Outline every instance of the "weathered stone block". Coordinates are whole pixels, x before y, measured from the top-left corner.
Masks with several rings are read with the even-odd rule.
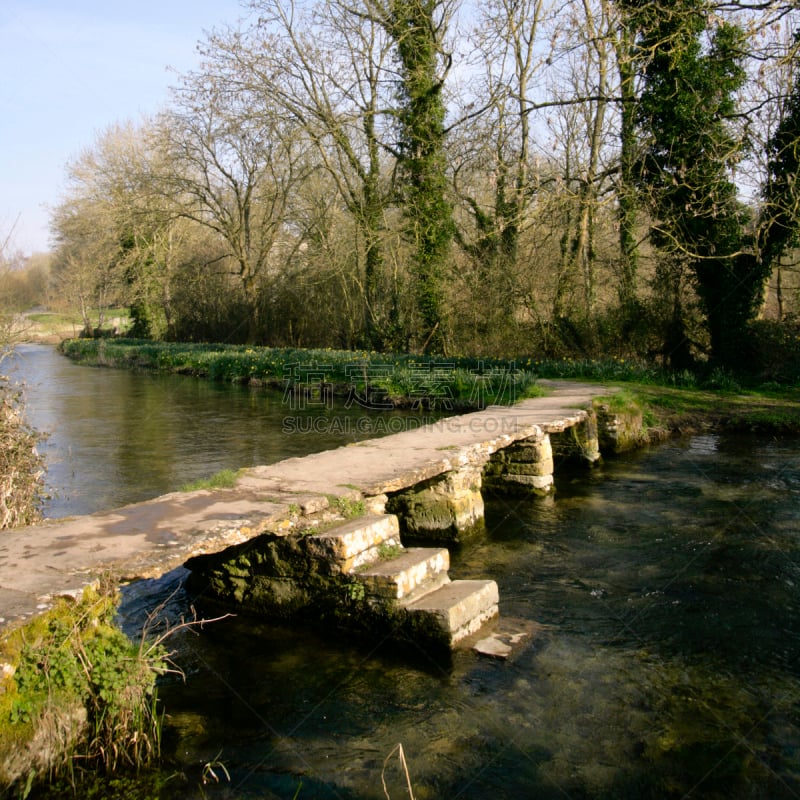
[[[486,490],[498,493],[532,493],[536,495],[546,495],[554,490],[553,474],[554,468],[553,453],[549,435],[545,434],[541,439],[521,441],[494,454],[484,469],[483,484]]]
[[[588,466],[593,466],[599,463],[601,459],[600,445],[598,435],[597,415],[591,410],[584,421],[556,435],[551,437],[554,458],[560,462],[564,460],[571,461],[577,461]]]
[[[330,530],[308,536],[304,541],[308,553],[331,564],[331,568],[344,572],[348,572],[374,559],[380,546],[400,545],[399,523],[397,517],[391,513],[378,516],[360,517]]]
[[[640,447],[648,441],[644,430],[643,415],[639,409],[625,412],[612,412],[607,404],[596,405],[599,447],[603,452],[614,454],[625,452]]]
[[[418,540],[455,543],[464,534],[483,522],[484,504],[481,492],[481,468],[472,464],[444,474],[433,480],[424,482],[413,488],[393,495],[387,504],[387,509],[401,518],[404,535],[411,540]]]
[[[406,606],[416,619],[414,623],[418,628],[424,624],[430,628],[429,637],[435,639],[438,631],[438,637],[450,647],[478,630],[485,622],[498,614],[499,591],[496,582],[491,580],[473,580],[471,581],[453,581],[440,589],[410,603]]]
[[[380,561],[358,571],[357,576],[359,581],[364,584],[368,592],[374,596],[390,598],[398,600],[412,596],[422,587],[428,590],[447,581],[447,571],[449,567],[449,551],[444,548],[407,548],[390,560]]]

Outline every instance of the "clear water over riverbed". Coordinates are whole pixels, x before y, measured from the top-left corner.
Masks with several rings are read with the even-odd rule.
[[[150,774],[116,792],[109,783],[97,797],[258,798],[407,799],[407,781],[394,748],[402,743],[415,798],[490,800],[532,798],[800,798],[800,441],[711,435],[678,440],[606,463],[594,471],[557,474],[557,495],[549,502],[493,500],[487,504],[486,532],[452,555],[451,578],[492,577],[500,584],[501,615],[539,623],[540,629],[505,663],[461,651],[447,664],[414,647],[392,652],[377,642],[353,642],[312,631],[277,627],[244,617],[224,620],[172,641],[186,681],[172,678],[161,687],[165,717],[164,764],[159,789]],[[158,584],[143,583],[128,590],[122,614],[132,629],[157,599],[168,599],[172,615],[187,611],[177,574]],[[70,367],[128,382],[136,398],[136,384],[150,377]],[[240,439],[256,424],[243,415]],[[188,379],[192,392],[215,391]],[[135,426],[128,426],[128,447],[135,447]],[[119,409],[119,420],[130,419],[135,411]],[[221,453],[219,466],[236,466]]]

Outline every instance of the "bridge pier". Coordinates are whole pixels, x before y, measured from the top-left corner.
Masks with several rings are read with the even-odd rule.
[[[609,403],[600,403],[596,405],[599,441],[606,453],[619,454],[642,446],[648,442],[648,436],[645,429],[642,411],[635,408],[624,412],[612,410]]]
[[[408,541],[434,541],[453,545],[483,525],[484,511],[483,491],[496,493],[547,497],[555,492],[554,472],[555,462],[576,461],[591,468],[601,461],[597,417],[590,411],[583,421],[561,430],[518,441],[487,456],[485,462],[463,465],[393,494],[385,509],[401,518],[404,539]]]
[[[483,485],[487,491],[505,494],[528,494],[538,496],[546,496],[554,492],[554,484],[553,473],[554,469],[553,452],[550,436],[546,433],[540,438],[532,438],[521,440],[493,454],[483,471]]]
[[[403,532],[405,540],[434,541],[455,544],[465,534],[483,525],[484,503],[482,493],[482,464],[467,464],[394,494],[388,500],[386,511],[398,515],[402,522]]]
[[[577,462],[588,467],[593,467],[599,464],[601,460],[601,451],[598,419],[594,411],[589,411],[585,420],[563,431],[552,438],[553,457],[556,462],[567,461]]]

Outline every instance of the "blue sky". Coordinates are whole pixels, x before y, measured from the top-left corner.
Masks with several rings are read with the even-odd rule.
[[[2,0],[0,7],[0,215],[0,242],[13,229],[10,248],[28,253],[49,250],[48,207],[56,204],[63,189],[66,163],[95,142],[97,136],[111,124],[155,113],[168,102],[170,86],[176,84],[176,75],[169,68],[185,71],[197,65],[196,43],[204,38],[204,31],[235,23],[245,12],[238,0],[59,0]]]

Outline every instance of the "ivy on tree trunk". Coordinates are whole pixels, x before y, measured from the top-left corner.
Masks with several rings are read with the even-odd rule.
[[[731,168],[742,155],[742,143],[730,123],[736,111],[734,96],[746,77],[740,62],[744,50],[742,33],[736,26],[726,23],[710,26],[711,8],[704,0],[680,0],[662,5],[648,4],[641,9],[639,51],[644,67],[644,83],[638,109],[638,119],[644,147],[638,174],[640,188],[649,194],[654,223],[652,233],[654,243],[666,256],[683,258],[693,272],[707,321],[713,362],[731,366],[739,359],[747,325],[756,312],[763,292],[764,266],[753,255],[751,238],[746,234],[747,219],[731,177]]]
[[[408,231],[413,242],[412,271],[415,282],[414,292],[420,328],[414,338],[417,349],[441,353],[444,348],[444,286],[446,265],[454,232],[452,208],[448,198],[445,150],[445,107],[442,92],[447,65],[442,42],[444,19],[437,19],[442,7],[440,0],[392,0],[388,17],[388,28],[396,44],[400,66],[399,107],[397,115],[399,130],[399,156],[398,173],[402,182],[401,192],[408,221]]]

